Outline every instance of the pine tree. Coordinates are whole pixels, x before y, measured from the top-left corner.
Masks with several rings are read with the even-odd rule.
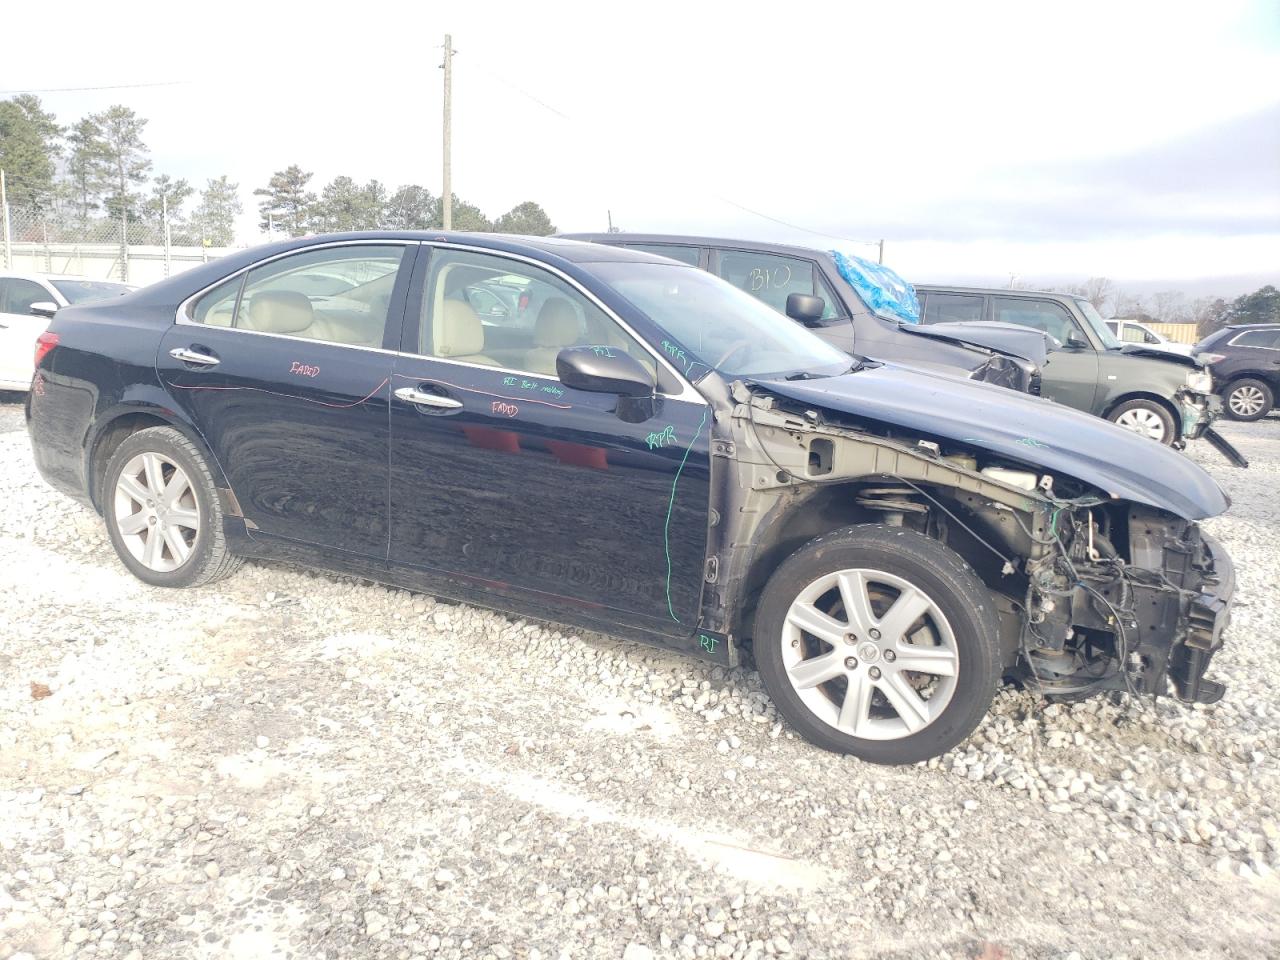
[[[260,229],[267,231],[273,228],[283,230],[291,236],[302,236],[312,228],[316,199],[316,195],[306,189],[312,175],[295,164],[272,174],[267,187],[254,190],[254,195],[266,198],[259,203]]]

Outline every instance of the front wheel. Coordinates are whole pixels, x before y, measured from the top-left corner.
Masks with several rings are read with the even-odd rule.
[[[1172,445],[1177,438],[1177,431],[1173,416],[1160,403],[1145,399],[1134,399],[1120,404],[1109,414],[1108,419],[1120,426],[1138,434],[1166,445]]]
[[[103,488],[104,516],[112,543],[125,566],[138,578],[155,586],[188,587],[212,582],[233,573],[242,562],[229,551],[223,531],[223,511],[212,476],[199,449],[178,430],[168,427],[154,427],[132,434],[121,443],[107,465]]]
[[[911,530],[870,525],[845,528],[812,540],[783,563],[766,585],[755,622],[753,647],[764,684],[782,714],[810,743],[884,765],[913,763],[943,754],[968,736],[984,716],[992,700],[1001,671],[996,613],[989,590],[961,557],[937,541]]]
[[[1253,379],[1244,379],[1233,382],[1223,395],[1226,413],[1231,419],[1249,422],[1259,420],[1270,412],[1274,403],[1274,396],[1269,386],[1264,381]]]

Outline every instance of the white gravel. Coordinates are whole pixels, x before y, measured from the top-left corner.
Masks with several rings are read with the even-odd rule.
[[[143,586],[118,565],[97,516],[50,491],[35,475],[19,406],[0,407],[0,958],[616,957],[1168,958],[1280,956],[1280,606],[1280,418],[1222,428],[1255,462],[1238,472],[1202,443],[1192,452],[1233,494],[1233,511],[1208,525],[1234,555],[1240,584],[1235,626],[1213,673],[1230,687],[1215,708],[1100,700],[1042,708],[1027,694],[1007,689],[970,742],[939,761],[908,769],[883,769],[815,750],[784,729],[753,673],[725,671],[630,643],[538,625],[361,582],[272,564],[252,564],[215,588],[173,592]]]

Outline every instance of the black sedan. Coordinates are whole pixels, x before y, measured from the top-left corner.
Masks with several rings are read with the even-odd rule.
[[[851,358],[730,284],[700,270],[639,252],[564,240],[405,232],[306,237],[232,255],[116,300],[61,309],[40,341],[27,412],[37,465],[49,483],[99,510],[123,564],[154,586],[197,586],[231,574],[245,557],[283,558],[328,567],[445,596],[661,644],[732,666],[750,652],[781,712],[812,742],[878,762],[913,762],[939,754],[963,740],[981,719],[1003,675],[1050,695],[1076,697],[1111,689],[1213,703],[1224,690],[1205,673],[1223,640],[1234,584],[1229,559],[1195,522],[1225,510],[1227,498],[1195,463],[1106,422],[1029,396],[953,376]]]

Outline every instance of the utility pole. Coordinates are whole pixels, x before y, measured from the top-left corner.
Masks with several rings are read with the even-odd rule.
[[[171,265],[171,233],[167,210],[167,195],[162,195],[162,213],[164,248],[164,274],[166,278],[170,275]]]
[[[444,56],[442,67],[444,72],[443,93],[443,180],[442,203],[442,224],[444,230],[452,230],[451,149],[451,99],[452,77],[452,57],[454,53],[450,34],[446,34],[444,40]]]
[[[11,238],[10,214],[7,198],[7,187],[4,170],[0,168],[0,208],[3,214],[4,264],[6,269],[12,269]]]

